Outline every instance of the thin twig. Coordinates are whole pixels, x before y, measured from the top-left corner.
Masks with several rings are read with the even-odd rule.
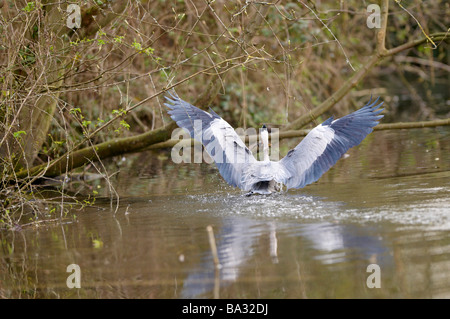
[[[351,63],[343,47],[340,42],[334,34],[330,29],[317,15],[310,7],[301,1],[299,0],[300,4],[301,3],[313,13],[313,14],[320,22],[330,33],[338,44],[342,51],[346,59],[346,63],[349,64],[349,65],[353,71],[356,71],[352,64]]]

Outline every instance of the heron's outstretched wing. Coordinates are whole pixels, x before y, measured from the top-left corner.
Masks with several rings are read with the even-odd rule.
[[[377,105],[378,99],[371,104],[372,98],[364,107],[348,115],[336,120],[331,118],[311,130],[305,138],[279,162],[281,167],[280,177],[276,180],[284,184],[289,188],[301,188],[316,181],[331,167],[335,164],[348,149],[361,143],[364,138],[371,132],[383,115],[378,115],[384,110],[379,108],[384,102]]]
[[[241,182],[242,172],[245,166],[256,161],[254,157],[231,126],[211,109],[209,113],[198,108],[184,101],[174,93],[170,93],[171,97],[166,96],[168,103],[164,103],[170,109],[169,113],[171,117],[180,127],[185,129],[190,133],[191,137],[202,143],[205,147],[208,153],[213,159],[217,166],[222,177],[231,185],[237,187],[241,187]]]

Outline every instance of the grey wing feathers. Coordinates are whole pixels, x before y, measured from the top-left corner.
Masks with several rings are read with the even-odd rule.
[[[318,180],[329,168],[335,164],[348,149],[361,143],[364,138],[371,132],[383,115],[378,115],[384,110],[379,108],[383,103],[376,105],[378,99],[371,104],[371,100],[364,107],[348,115],[336,120],[331,118],[315,128],[292,150],[280,161],[284,177],[278,178],[278,181],[283,183],[289,188],[301,188]]]
[[[201,137],[202,131],[198,132],[194,131],[197,129],[204,129],[208,128],[215,119],[221,119],[217,114],[211,114],[196,107],[186,102],[180,98],[173,92],[170,93],[171,98],[165,96],[166,100],[170,103],[164,103],[170,109],[169,114],[179,127],[186,129],[190,134],[192,138],[194,138],[198,136]],[[200,139],[199,142],[203,142]]]
[[[169,113],[177,125],[185,129],[190,133],[191,137],[202,143],[209,154],[213,159],[217,166],[221,175],[230,185],[241,188],[242,185],[241,180],[243,170],[248,163],[256,162],[256,160],[237,134],[229,124],[219,116],[211,110],[211,114],[202,110],[184,101],[174,93],[171,93],[171,97],[165,97],[169,103],[164,104],[170,109]]]

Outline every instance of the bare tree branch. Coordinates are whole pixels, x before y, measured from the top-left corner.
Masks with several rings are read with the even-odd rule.
[[[333,107],[338,102],[368,74],[374,66],[381,62],[385,58],[419,45],[427,41],[427,38],[420,39],[406,43],[395,48],[388,50],[385,47],[385,42],[387,26],[387,20],[389,8],[389,0],[383,0],[381,8],[381,26],[377,33],[377,39],[376,54],[370,57],[364,66],[360,69],[350,78],[334,93],[330,97],[310,111],[294,121],[288,124],[284,129],[291,130],[300,129]],[[449,38],[447,33],[435,33],[430,36],[437,41],[447,39]]]

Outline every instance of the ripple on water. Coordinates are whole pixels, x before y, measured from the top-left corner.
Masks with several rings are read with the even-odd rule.
[[[396,224],[434,227],[440,229],[450,229],[450,200],[448,196],[429,198],[418,198],[414,200],[413,194],[435,194],[450,193],[449,187],[435,187],[426,189],[416,188],[406,188],[401,191],[397,191],[394,197],[401,199],[388,201],[373,207],[355,207],[355,203],[350,204],[344,201],[334,201],[323,197],[292,192],[279,193],[268,196],[246,196],[241,193],[221,193],[194,195],[189,195],[188,199],[201,204],[199,211],[222,215],[235,214],[246,215],[250,217],[275,218],[293,218],[297,220],[312,221],[327,221],[361,223],[373,222],[371,223],[387,222]],[[402,200],[403,196],[409,200]]]

